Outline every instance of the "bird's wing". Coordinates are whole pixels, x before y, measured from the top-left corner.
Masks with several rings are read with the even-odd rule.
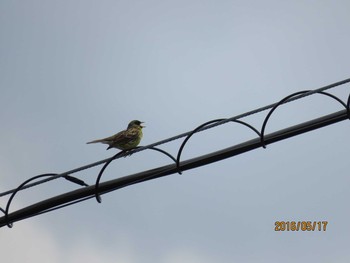
[[[130,130],[125,130],[118,133],[109,137],[108,137],[101,139],[95,140],[87,143],[103,143],[111,145],[114,144],[121,144],[126,143],[133,140],[137,138],[139,133],[137,129],[128,129]]]
[[[130,129],[123,131],[113,136],[109,137],[110,139],[110,141],[109,142],[113,144],[122,144],[127,143],[138,138],[139,134],[139,131],[136,129]]]

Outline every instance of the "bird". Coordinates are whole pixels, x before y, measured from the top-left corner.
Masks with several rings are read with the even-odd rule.
[[[112,148],[116,148],[125,151],[132,149],[138,146],[141,140],[143,135],[142,130],[145,126],[140,125],[145,122],[143,122],[138,120],[133,120],[128,124],[127,129],[120,132],[116,134],[106,138],[94,140],[89,142],[87,142],[87,144],[98,143],[108,144],[109,145],[107,149],[105,150],[108,150]]]

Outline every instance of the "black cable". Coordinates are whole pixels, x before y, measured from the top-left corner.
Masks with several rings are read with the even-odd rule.
[[[52,180],[85,170],[111,161],[111,158],[118,159],[126,155],[122,154],[120,156],[108,158],[103,160],[99,161],[59,174],[53,176],[24,186],[19,191],[41,184],[48,182]],[[224,124],[228,122],[237,120],[275,107],[277,103],[271,104],[239,115],[216,122],[201,128],[196,131],[196,133]],[[284,104],[324,91],[350,82],[350,78],[344,80],[310,91],[304,93],[293,97],[286,100],[280,104]],[[129,155],[163,144],[185,137],[193,133],[193,131],[189,131],[151,144],[144,146],[139,147],[128,152]],[[0,197],[8,195],[13,193],[17,189],[13,189],[0,193]],[[350,102],[350,97],[349,95],[348,106]]]

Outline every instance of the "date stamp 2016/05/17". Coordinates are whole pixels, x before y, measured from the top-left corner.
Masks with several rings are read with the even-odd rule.
[[[326,231],[327,229],[328,221],[276,221],[275,224],[275,231]]]

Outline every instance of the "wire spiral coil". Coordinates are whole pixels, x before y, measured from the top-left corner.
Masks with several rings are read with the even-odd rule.
[[[20,191],[55,179],[62,178],[86,188],[85,196],[68,202],[56,205],[46,209],[34,212],[31,217],[39,214],[54,210],[95,197],[97,202],[101,203],[101,199],[100,195],[133,184],[164,176],[174,172],[181,174],[184,170],[193,169],[189,167],[197,160],[191,162],[181,161],[181,155],[189,139],[196,133],[230,122],[238,123],[252,130],[257,135],[257,139],[253,139],[254,145],[246,146],[247,148],[240,150],[243,152],[247,151],[250,147],[254,148],[261,147],[265,148],[271,139],[265,133],[267,124],[270,118],[277,108],[286,103],[309,96],[313,94],[319,94],[330,98],[340,103],[345,110],[346,117],[350,120],[350,93],[345,102],[331,94],[324,91],[350,82],[350,78],[342,81],[326,86],[316,90],[309,90],[297,92],[287,96],[278,102],[231,118],[222,118],[209,121],[198,126],[190,132],[184,133],[152,144],[147,146],[138,147],[127,152],[122,151],[107,159],[83,166],[67,172],[59,174],[55,173],[43,174],[32,177],[21,184],[15,189],[0,194],[0,197],[11,194],[5,209],[0,208],[0,211],[5,215],[0,218],[0,227],[4,225],[11,227],[13,222],[19,220],[11,220],[10,215],[10,206],[16,194]],[[174,164],[154,169],[152,173],[148,173],[147,176],[128,176],[114,180],[119,180],[120,186],[112,188],[107,187],[105,183],[100,183],[102,176],[111,162],[123,157],[129,156],[146,149],[154,150],[167,156],[172,160]],[[94,185],[90,186],[80,179],[72,176],[72,174],[103,164],[98,174]],[[263,121],[260,131],[256,128],[244,121],[237,120],[241,118],[270,109]],[[185,137],[176,154],[176,158],[164,150],[155,147],[155,146]],[[344,119],[343,114],[338,112],[337,116],[329,116],[328,120],[321,120],[327,125],[331,124]],[[34,183],[31,182],[38,179],[42,179]],[[75,194],[82,192],[77,189]],[[225,156],[223,151],[220,158]],[[215,161],[214,158],[207,163]],[[23,219],[30,216],[20,218]]]

